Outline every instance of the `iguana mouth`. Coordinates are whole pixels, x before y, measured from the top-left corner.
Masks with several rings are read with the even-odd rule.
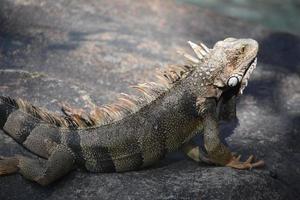
[[[233,97],[237,97],[237,96],[242,94],[244,89],[245,89],[248,84],[248,79],[249,81],[250,76],[256,67],[257,61],[257,57],[256,57],[247,65],[247,69],[245,71],[243,77],[242,75],[241,83],[237,86],[229,89],[222,93],[220,97],[217,101],[217,110],[218,116],[221,111],[220,109],[222,109],[222,105]]]
[[[243,94],[243,90],[245,89],[248,84],[248,79],[249,81],[250,76],[256,67],[257,63],[257,57],[255,57],[249,64],[247,69],[244,74],[240,84],[239,93],[239,94]]]

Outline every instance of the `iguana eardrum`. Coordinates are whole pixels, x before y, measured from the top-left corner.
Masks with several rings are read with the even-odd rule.
[[[137,85],[135,88],[142,92],[140,97],[124,94],[115,103],[96,108],[89,114],[77,110],[64,107],[65,116],[61,116],[36,107],[24,100],[0,96],[0,128],[29,150],[41,158],[35,159],[22,156],[6,157],[0,157],[0,175],[4,175],[18,172],[31,181],[35,181],[42,185],[46,185],[58,179],[76,167],[82,167],[91,172],[120,172],[139,169],[150,165],[160,160],[169,152],[182,148],[185,153],[197,162],[202,161],[239,169],[247,169],[262,166],[264,161],[253,162],[253,156],[244,162],[239,161],[239,156],[234,156],[226,146],[221,143],[219,137],[218,120],[235,118],[235,101],[237,96],[242,93],[247,84],[250,75],[256,66],[256,58],[258,50],[258,43],[251,39],[241,39],[229,38],[217,42],[211,50],[203,44],[189,42],[198,58],[182,53],[190,62],[186,65],[171,65],[161,75],[157,75],[157,81]],[[203,131],[205,152],[190,141],[199,131]]]

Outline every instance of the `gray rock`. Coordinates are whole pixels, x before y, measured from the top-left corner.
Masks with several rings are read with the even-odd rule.
[[[114,99],[119,92],[128,92],[128,85],[150,79],[154,68],[158,65],[182,62],[175,50],[180,48],[187,49],[186,40],[198,41],[202,40],[210,46],[215,42],[226,37],[252,37],[260,42],[259,64],[244,94],[240,99],[238,107],[238,115],[239,121],[221,125],[222,135],[225,141],[233,151],[242,153],[245,157],[252,154],[266,161],[267,166],[262,170],[240,171],[222,167],[199,165],[189,160],[179,153],[172,154],[158,165],[141,171],[123,173],[97,174],[75,171],[50,186],[45,188],[24,179],[19,175],[0,177],[0,199],[154,199],[300,199],[300,87],[299,73],[300,69],[300,40],[298,36],[285,33],[271,32],[261,27],[242,23],[234,19],[222,17],[188,4],[180,4],[173,1],[132,1],[128,0],[110,1],[84,1],[0,0],[0,88],[1,94],[20,97],[59,113],[59,103],[66,101],[76,107],[84,107],[89,100],[99,104],[106,103]],[[1,131],[0,136],[0,155],[30,154]]]

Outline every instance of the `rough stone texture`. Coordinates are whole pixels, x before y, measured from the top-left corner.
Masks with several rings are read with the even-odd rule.
[[[229,36],[238,37],[250,37],[258,40],[261,46],[258,67],[238,105],[238,122],[221,125],[224,139],[233,151],[241,153],[246,156],[252,153],[266,161],[267,165],[263,170],[240,171],[222,167],[199,165],[189,160],[179,153],[170,156],[160,164],[154,167],[140,171],[115,174],[95,174],[75,171],[54,184],[45,188],[24,179],[19,175],[0,177],[0,199],[65,199],[251,199],[300,199],[300,86],[300,38],[294,35],[268,31],[261,27],[242,23],[234,19],[220,17],[211,12],[186,4],[180,4],[173,1],[137,1],[121,0],[117,1],[75,0],[70,1],[0,0],[0,93],[17,97],[21,97],[54,111],[59,112],[59,103],[66,101],[74,106],[83,107],[90,99],[99,104],[106,103],[115,98],[118,92],[128,92],[128,86],[151,78],[153,69],[159,65],[182,62],[181,58],[176,53],[176,49],[187,48],[186,40],[198,41],[202,40],[210,46],[215,42]],[[0,155],[30,154],[2,132],[0,132]]]

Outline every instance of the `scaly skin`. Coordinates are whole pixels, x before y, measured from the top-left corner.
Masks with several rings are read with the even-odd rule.
[[[1,99],[0,106],[0,128],[32,152],[42,157],[39,161],[20,156],[10,157],[12,158],[0,157],[0,175],[18,172],[28,179],[46,185],[60,178],[76,166],[80,166],[92,172],[118,172],[138,169],[152,164],[160,160],[169,152],[182,148],[187,155],[196,161],[201,161],[241,169],[247,169],[264,165],[262,160],[252,164],[252,156],[245,162],[240,162],[238,157],[234,157],[228,148],[222,144],[219,138],[218,121],[235,117],[235,98],[243,89],[249,75],[247,72],[256,57],[258,49],[258,43],[251,39],[240,39],[228,38],[215,44],[214,49],[201,48],[209,52],[204,59],[199,51],[200,47],[190,42],[200,60],[184,55],[194,62],[192,71],[184,78],[174,83],[173,87],[137,111],[119,120],[104,125],[81,128],[63,128],[46,122],[19,109],[20,104],[14,103],[14,100]],[[207,154],[202,152],[199,147],[189,141],[199,130],[203,130],[204,144]]]

